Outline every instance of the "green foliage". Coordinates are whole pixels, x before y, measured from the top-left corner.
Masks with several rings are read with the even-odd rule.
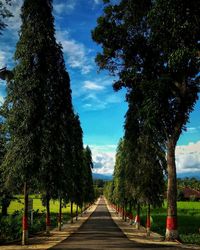
[[[99,188],[103,188],[106,182],[104,180],[100,179],[94,179],[93,181],[94,185],[98,187]]]
[[[168,188],[167,194],[168,198],[168,214],[176,217],[176,183],[175,150],[176,144],[189,118],[189,114],[193,109],[198,98],[199,86],[199,50],[200,18],[199,14],[200,10],[200,2],[193,1],[169,0],[160,0],[152,1],[148,0],[140,1],[131,1],[121,0],[116,3],[106,2],[103,15],[97,19],[97,26],[92,32],[92,39],[102,46],[102,50],[96,57],[96,61],[100,69],[107,69],[113,74],[118,76],[118,80],[114,83],[114,87],[117,91],[123,87],[128,88],[128,94],[129,110],[127,116],[130,121],[126,121],[126,130],[130,131],[129,135],[125,137],[133,144],[134,140],[140,138],[140,142],[135,144],[135,152],[144,146],[145,136],[152,134],[153,138],[160,137],[157,142],[161,143],[160,149],[165,145],[167,150]],[[145,165],[144,159],[149,161],[148,157],[143,157],[145,152],[138,152],[139,158],[134,161],[135,154],[131,161],[136,165]],[[139,131],[137,127],[142,125],[145,130]],[[155,144],[151,137],[150,145]],[[139,116],[134,118],[135,113]]]
[[[94,188],[92,174],[93,163],[92,160],[92,153],[89,147],[90,146],[86,146],[86,147],[83,151],[84,160],[83,163],[84,168],[83,177],[84,188],[83,193],[83,201],[87,203],[93,202],[95,197],[94,192]]]
[[[12,240],[18,239],[19,241],[21,238],[21,224],[24,204],[23,196],[17,195],[15,200],[12,200],[8,210],[9,215],[5,217],[0,215],[0,242],[6,242]],[[36,195],[31,195],[31,198],[33,198],[33,210],[34,208],[33,220],[34,222],[32,226],[30,223],[30,213],[29,216],[29,234],[34,234],[41,231],[44,231],[46,226],[45,220],[46,218],[46,210],[45,206],[42,205],[42,201],[39,197],[35,198]],[[59,203],[58,200],[52,200],[50,205],[51,209],[51,227],[53,228],[57,226],[58,218],[59,207]],[[63,204],[63,210],[62,208],[63,215],[62,215],[64,223],[70,220],[70,205],[69,203],[67,204]],[[73,214],[75,215],[76,211],[75,210],[75,205],[74,208]],[[78,211],[80,212],[80,207]]]
[[[107,181],[105,184],[103,194],[104,192],[104,195],[111,203],[115,203],[115,201],[113,197],[114,186],[114,182],[112,181]]]
[[[23,210],[24,202],[24,201],[23,197],[17,199],[15,195],[15,199],[12,200],[10,204],[8,209],[8,213],[11,215],[17,211],[19,211]],[[43,204],[41,198],[33,198],[33,209],[34,211],[38,211],[39,213],[43,213],[46,209],[45,204]],[[54,213],[58,213],[59,211],[59,201],[57,200],[51,200],[50,202],[51,212]],[[69,214],[70,212],[70,204],[68,203],[63,203],[62,212],[66,214]]]
[[[6,134],[5,127],[5,119],[3,107],[1,107],[0,112],[0,152],[0,201],[1,211],[2,215],[6,216],[7,214],[7,210],[12,199],[13,198],[12,191],[7,188],[5,182],[6,180],[4,174],[5,176],[5,170],[1,165],[5,156],[6,152],[6,144],[8,141]]]
[[[119,142],[116,155],[116,160],[113,177],[113,183],[114,187],[113,194],[113,200],[114,200],[116,204],[120,204],[122,206],[127,198],[128,192],[127,194],[126,185],[126,178],[125,180],[126,174],[126,166],[127,168],[126,160],[125,141],[121,139]]]
[[[22,230],[21,226],[22,216],[22,211],[18,211],[6,217],[0,217],[0,243],[3,243],[8,242],[14,240],[20,240],[21,238]],[[38,232],[44,231],[46,226],[45,220],[46,216],[44,212],[37,212],[40,210],[35,210],[33,216],[33,225],[30,224],[30,213],[29,216],[29,234],[32,235]],[[57,220],[58,220],[56,212],[52,212],[51,217],[51,227],[53,228],[57,226]],[[63,221],[67,222],[70,218],[69,210],[68,212],[63,214]],[[74,213],[75,215],[75,210]]]
[[[15,55],[15,59],[17,63],[14,70],[14,78],[8,86],[8,95],[5,106],[8,112],[6,122],[10,137],[7,153],[3,162],[3,166],[6,170],[7,185],[14,182],[17,183],[16,189],[21,191],[23,183],[27,180],[29,181],[29,187],[40,189],[40,191],[47,192],[50,197],[57,197],[61,194],[66,197],[66,190],[62,189],[69,186],[69,174],[72,163],[72,126],[73,109],[71,99],[70,79],[66,70],[61,47],[56,41],[55,36],[54,19],[52,15],[52,1],[45,2],[25,0],[22,9],[22,24],[20,32],[20,38],[17,44]]]
[[[68,174],[69,174],[70,178],[70,183],[68,187],[67,186],[68,191],[66,190],[68,194],[70,200],[74,202],[79,205],[82,205],[83,201],[84,191],[84,170],[85,172],[84,165],[84,161],[83,142],[82,140],[83,134],[79,118],[79,116],[75,114],[72,120],[72,126],[73,128],[71,137],[72,143],[72,165]]]
[[[189,177],[182,179],[178,178],[177,181],[177,183],[178,187],[182,187],[181,188],[185,187],[189,187],[193,189],[198,190],[200,191],[200,180],[199,180],[195,178],[187,178]]]
[[[95,199],[96,199],[102,195],[103,195],[104,189],[104,187],[106,183],[104,180],[100,179],[96,179],[94,180],[93,181],[94,189],[94,193]]]
[[[200,240],[198,235],[199,229],[200,209],[200,203],[198,202],[183,201],[177,203],[179,219],[178,217],[178,220],[180,236],[181,240],[185,243],[194,244],[200,244]],[[156,232],[164,236],[165,232],[166,216],[165,217],[166,211],[166,207],[167,205],[166,202],[164,206],[160,208],[156,208],[152,209],[151,214],[152,218],[151,225],[151,230]],[[146,221],[146,208],[144,207],[141,212],[141,217],[142,223],[145,227]]]
[[[10,241],[16,239],[20,239],[22,231],[21,227],[22,215],[13,214],[15,215],[4,217],[0,217],[0,241],[1,243],[6,241]]]

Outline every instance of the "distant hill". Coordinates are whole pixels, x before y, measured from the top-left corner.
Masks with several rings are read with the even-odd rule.
[[[189,178],[193,178],[193,177],[199,180],[200,180],[200,170],[199,172],[195,172],[183,173],[179,173],[178,172],[177,177],[183,179],[188,177]]]
[[[93,177],[93,179],[97,179],[108,180],[112,180],[112,175],[106,175],[94,173],[92,173]]]
[[[199,172],[195,172],[191,173],[193,172],[183,173],[179,173],[178,172],[177,177],[183,179],[188,177],[189,178],[193,178],[193,177],[199,180],[200,180],[200,170]],[[112,180],[113,176],[112,178],[112,175],[106,175],[94,173],[92,173],[93,177],[93,179],[97,179],[108,180]]]

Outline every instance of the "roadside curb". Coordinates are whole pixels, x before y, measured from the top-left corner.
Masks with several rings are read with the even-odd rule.
[[[151,232],[151,234],[148,238],[146,235],[146,228],[142,226],[141,225],[139,230],[135,228],[134,227],[134,226],[129,224],[129,223],[124,221],[117,215],[115,210],[111,207],[106,199],[105,199],[107,207],[111,216],[113,220],[122,231],[127,237],[130,240],[138,243],[145,244],[157,244],[165,246],[174,247],[193,249],[195,249],[199,250],[200,248],[199,246],[193,245],[188,245],[178,242],[163,241],[163,236],[160,235],[160,234],[153,232]]]
[[[50,231],[50,236],[46,236],[45,233],[29,238],[29,244],[25,246],[20,245],[20,243],[11,244],[5,245],[0,245],[0,249],[3,250],[27,250],[25,249],[32,250],[38,249],[40,250],[44,250],[49,249],[55,246],[64,240],[65,240],[79,229],[90,217],[95,210],[99,202],[99,198],[95,203],[85,210],[81,217],[79,214],[77,222],[74,217],[74,222],[72,225],[69,220],[67,223],[62,226],[62,231],[58,231],[57,227]]]

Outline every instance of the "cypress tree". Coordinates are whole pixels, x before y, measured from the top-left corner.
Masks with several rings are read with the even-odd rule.
[[[36,10],[39,5],[42,11],[43,9],[43,16],[45,17],[47,13],[43,3],[38,3],[41,1],[35,1],[34,2],[28,0],[23,3],[21,16],[22,20],[22,24],[20,34],[20,38],[16,48],[15,57],[17,64],[14,70],[14,79],[8,86],[8,96],[7,101],[9,104],[9,113],[7,118],[7,122],[11,139],[8,147],[8,151],[5,158],[4,163],[9,170],[11,178],[18,176],[18,183],[24,183],[24,204],[23,231],[22,244],[26,244],[28,236],[28,190],[31,180],[39,170],[40,141],[42,100],[44,80],[44,61],[40,53],[43,49],[42,40],[49,36],[46,35],[48,25],[44,22],[44,18],[38,16]],[[40,20],[41,25],[35,22]],[[43,31],[43,36],[41,35]]]
[[[6,153],[6,145],[7,141],[5,127],[4,122],[5,124],[5,116],[3,108],[1,106],[0,115],[0,200],[1,212],[2,216],[7,216],[7,210],[13,197],[12,194],[12,190],[10,190],[7,186],[5,182],[5,170],[1,165],[3,161],[3,159]]]
[[[86,146],[86,148],[84,150],[84,184],[84,202],[86,203],[90,203],[94,201],[94,189],[92,175],[93,162],[92,159],[92,153],[89,147],[90,146]]]
[[[75,114],[72,120],[73,125],[72,138],[72,151],[73,161],[72,166],[70,172],[70,176],[71,180],[70,183],[70,187],[68,187],[69,191],[69,200],[70,198],[72,204],[75,202],[77,206],[77,210],[78,212],[78,206],[82,207],[83,199],[83,184],[84,186],[83,180],[84,172],[83,159],[84,161],[83,154],[83,145],[82,134],[83,134],[80,123],[79,116]],[[76,213],[76,218],[77,216],[77,212]],[[72,218],[72,213],[71,216]]]
[[[47,213],[46,221],[47,225],[47,233],[49,233],[50,221],[50,217],[49,202],[51,198],[58,198],[62,195],[64,197],[67,192],[66,188],[69,188],[69,176],[70,168],[72,164],[72,152],[71,148],[72,144],[71,142],[73,111],[71,100],[70,80],[67,71],[66,73],[62,52],[61,47],[57,45],[52,61],[51,67],[52,72],[51,77],[46,86],[45,93],[48,94],[44,97],[45,111],[42,123],[41,150],[41,187],[45,194]]]
[[[25,0],[22,9],[22,24],[15,54],[16,66],[14,69],[14,78],[8,86],[8,98],[7,100],[9,112],[7,122],[11,139],[8,148],[4,163],[9,173],[8,177],[12,178],[18,176],[18,183],[24,183],[24,197],[23,238],[22,243],[26,245],[28,238],[28,224],[27,220],[28,210],[28,191],[32,181],[35,177],[39,178],[40,187],[46,193],[47,209],[47,230],[49,225],[49,201],[53,194],[57,196],[61,189],[61,185],[69,164],[70,142],[69,132],[70,122],[70,116],[72,112],[71,95],[69,76],[65,69],[61,46],[56,43],[54,24],[54,19],[52,15],[52,0]]]

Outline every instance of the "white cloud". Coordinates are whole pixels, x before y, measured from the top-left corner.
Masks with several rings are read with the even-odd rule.
[[[117,146],[116,144],[108,144],[106,145],[90,145],[91,150],[96,153],[100,152],[107,153],[115,153]]]
[[[97,78],[93,80],[87,80],[83,82],[82,88],[77,90],[77,96],[82,97],[83,102],[82,107],[87,110],[93,111],[106,109],[107,108],[114,104],[116,104],[121,103],[125,101],[125,93],[120,92],[114,93],[113,94],[112,85],[114,78],[108,76],[105,77]],[[87,105],[90,104],[92,105]]]
[[[57,3],[55,2],[53,6],[55,13],[60,15],[61,14],[66,14],[70,13],[75,9],[76,3],[78,1],[74,0],[65,0],[65,1],[61,3]]]
[[[92,153],[93,162],[94,164],[93,173],[103,174],[104,175],[112,175],[114,170],[115,160],[115,153],[117,145],[112,145],[107,144],[109,145],[90,145],[90,146]]]
[[[11,51],[11,47],[7,47],[5,46],[4,48],[4,45],[2,49],[0,46],[0,68],[2,68],[6,66],[9,68],[10,68],[12,63],[13,63],[13,52]]]
[[[7,22],[8,27],[6,28],[13,30],[11,31],[16,31],[13,34],[17,35],[17,33],[21,25],[21,16],[20,18],[21,11],[21,7],[23,3],[23,0],[11,0],[12,4],[8,7],[8,9],[12,14],[14,16],[7,18],[6,24]]]
[[[180,173],[192,172],[196,172],[200,171],[200,141],[199,141],[195,143],[190,143],[187,145],[181,146],[177,146],[176,149],[176,160],[177,172]]]
[[[65,31],[58,31],[57,34],[58,41],[61,42],[61,43],[63,47],[63,51],[66,55],[67,59],[67,66],[69,66],[72,68],[81,70],[82,74],[87,74],[91,71],[93,67],[91,59],[89,59],[89,50],[81,43],[80,43],[69,37],[69,32]]]
[[[200,172],[200,141],[196,142],[198,143],[191,143],[187,145],[181,146],[177,146],[176,149],[176,161],[177,173],[189,173]],[[90,147],[92,151],[94,166],[93,172],[95,173],[104,174],[109,174],[109,175],[113,174],[115,162],[115,153],[117,146],[118,145],[91,145]]]
[[[106,102],[109,104],[121,103],[123,100],[121,96],[117,95],[117,93],[113,93],[115,94],[108,95],[106,98]]]
[[[86,81],[85,80],[83,88],[84,87],[85,89],[92,90],[101,90],[105,89],[105,87],[98,84],[94,82],[90,81]]]
[[[82,99],[85,101],[87,101],[87,104],[91,104],[90,106],[88,105],[83,104],[83,108],[88,109],[86,110],[91,110],[95,111],[96,110],[102,110],[107,108],[112,104],[116,104],[124,102],[124,97],[121,95],[117,95],[117,93],[111,94],[98,95],[97,93],[89,93]]]
[[[0,69],[4,67],[6,64],[6,52],[2,51],[0,51]]]
[[[114,170],[115,158],[115,153],[105,153],[100,152],[96,153],[93,153],[93,161],[94,165],[93,172],[95,173],[107,175],[112,175]]]
[[[194,134],[195,133],[199,133],[200,129],[200,127],[187,127],[186,129],[187,133]]]
[[[85,108],[91,108],[92,106],[92,104],[87,103],[82,106]]]

